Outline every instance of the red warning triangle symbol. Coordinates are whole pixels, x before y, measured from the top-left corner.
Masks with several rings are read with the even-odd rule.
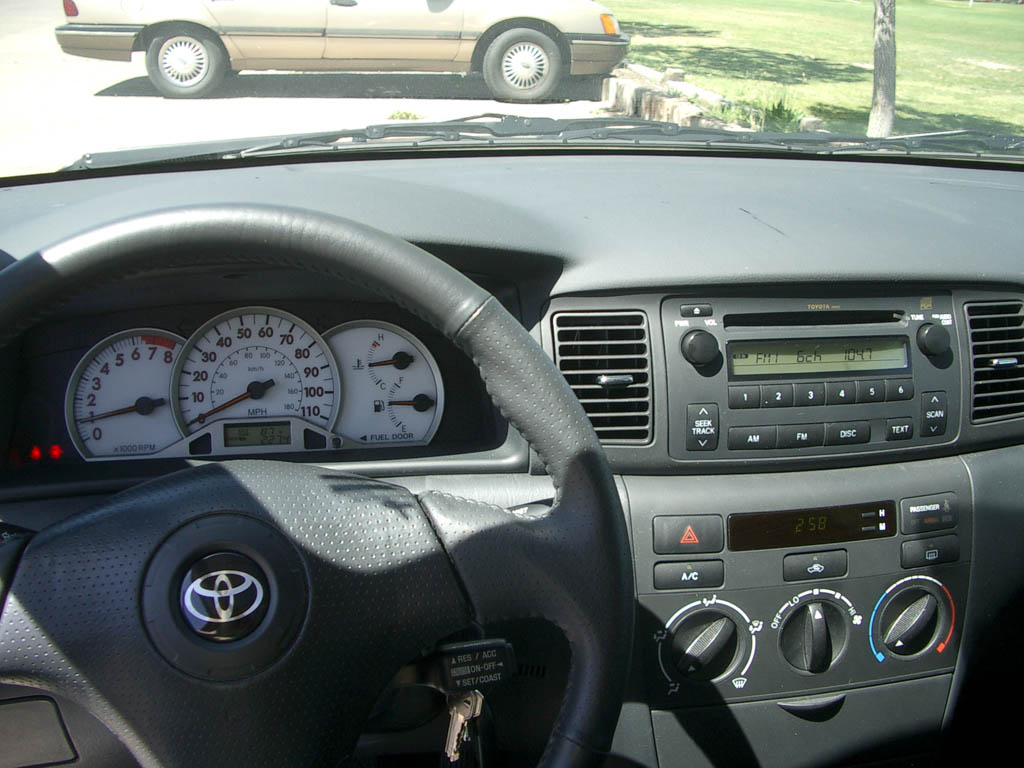
[[[680,541],[680,544],[697,544],[701,542],[691,526],[688,525]]]

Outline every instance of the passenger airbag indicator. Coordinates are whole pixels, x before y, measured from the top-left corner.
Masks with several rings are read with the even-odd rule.
[[[793,547],[889,537],[895,535],[897,526],[895,501],[887,500],[868,503],[809,509],[733,514],[728,517],[729,548],[734,552],[783,547]]]

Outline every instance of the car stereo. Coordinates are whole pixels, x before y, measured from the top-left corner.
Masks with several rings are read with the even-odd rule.
[[[669,393],[669,448],[672,458],[727,461],[879,452],[952,442],[957,437],[960,408],[960,357],[950,295],[923,296],[826,299],[669,298],[662,301]]]

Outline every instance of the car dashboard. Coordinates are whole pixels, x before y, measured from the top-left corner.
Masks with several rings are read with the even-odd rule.
[[[1024,178],[1016,171],[903,162],[622,153],[455,154],[345,162],[270,163],[18,184],[0,194],[0,247],[14,260],[97,223],[195,203],[241,203],[322,211],[364,223],[416,243],[490,291],[522,322],[564,375],[590,418],[615,474],[631,540],[637,606],[630,680],[608,763],[621,766],[923,764],[970,749],[970,731],[981,721],[1005,738],[1020,676],[1013,661],[1024,580],[1019,568],[1024,422],[1024,246],[1018,215]],[[36,531],[127,487],[202,462],[257,456],[337,468],[516,508],[546,503],[554,492],[535,453],[493,405],[471,360],[421,319],[352,284],[278,267],[240,267],[213,250],[194,254],[193,266],[148,272],[90,288],[35,323],[2,352],[0,425],[9,449],[0,484],[0,522]],[[557,710],[570,652],[551,626],[502,627],[517,649],[518,674],[493,700],[495,738],[512,765],[536,761]],[[444,724],[436,711],[404,722],[382,702],[377,723],[360,743],[365,760],[430,752]],[[84,765],[133,764],[123,747],[71,703],[58,702],[68,736]],[[32,691],[8,685],[0,694],[11,700]]]

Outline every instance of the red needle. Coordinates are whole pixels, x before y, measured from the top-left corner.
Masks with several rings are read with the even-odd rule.
[[[145,397],[141,397],[131,406],[110,411],[78,420],[79,425],[92,422],[114,416],[133,412],[137,412],[143,415],[147,415],[152,412],[155,408],[166,403],[164,398],[152,399]]]

